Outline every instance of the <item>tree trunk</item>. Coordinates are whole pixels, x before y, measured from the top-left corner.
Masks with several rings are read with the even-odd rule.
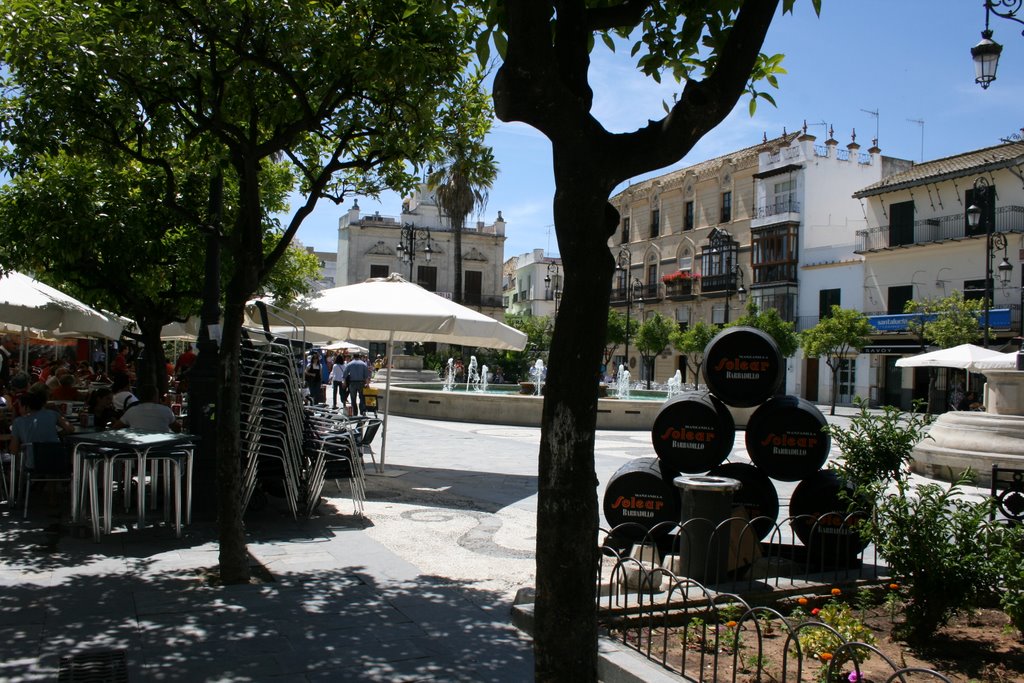
[[[161,396],[166,392],[167,384],[166,361],[160,336],[162,325],[159,321],[147,319],[141,319],[137,321],[140,330],[140,334],[143,350],[137,369],[136,385],[140,387],[147,385],[156,386]]]
[[[831,368],[832,376],[831,389],[830,394],[831,402],[830,415],[834,416],[835,413],[838,395],[838,382],[839,366]]]
[[[453,293],[453,300],[457,303],[463,303],[464,299],[463,294],[463,269],[462,265],[463,261],[462,244],[464,217],[459,219],[451,216],[453,231],[454,268]]]
[[[565,265],[565,285],[552,340],[545,394],[539,465],[536,608],[535,617],[535,672],[537,681],[593,681],[597,679],[596,569],[599,558],[597,543],[598,511],[593,453],[599,377],[614,265],[606,241],[617,221],[617,215],[607,202],[608,193],[596,183],[582,183],[574,176],[576,163],[556,164],[556,194],[554,208],[560,251]]]
[[[240,476],[240,393],[239,387],[241,330],[244,308],[248,295],[229,290],[225,310],[219,361],[219,385],[216,416],[217,474],[218,491],[217,500],[219,540],[219,562],[221,579],[225,584],[244,583],[249,580],[249,564],[242,518]]]

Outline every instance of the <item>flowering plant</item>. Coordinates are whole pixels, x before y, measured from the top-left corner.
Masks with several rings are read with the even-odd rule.
[[[698,280],[700,279],[700,275],[687,270],[687,271],[682,270],[662,276],[661,280],[665,283],[673,283],[687,281]]]

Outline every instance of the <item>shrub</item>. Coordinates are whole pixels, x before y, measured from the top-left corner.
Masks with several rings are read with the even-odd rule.
[[[998,536],[999,542],[995,557],[996,566],[1001,578],[999,596],[1001,606],[1018,632],[1024,632],[1024,528],[1020,524],[1003,528]]]
[[[899,629],[908,640],[920,642],[932,634],[958,612],[977,605],[979,599],[995,586],[998,575],[994,554],[999,536],[988,522],[991,501],[975,502],[961,498],[961,487],[971,479],[968,472],[945,488],[936,484],[922,484],[912,491],[905,477],[896,481],[896,492],[879,498],[873,518],[862,526],[862,532],[876,545],[879,555],[885,559],[894,574],[902,583],[906,604],[904,625]]]

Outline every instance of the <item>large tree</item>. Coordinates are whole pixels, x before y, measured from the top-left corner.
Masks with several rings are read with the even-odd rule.
[[[680,353],[685,354],[687,367],[693,374],[695,385],[699,385],[701,381],[701,370],[704,358],[704,352],[707,346],[720,330],[720,326],[703,321],[699,321],[684,331],[676,331],[671,340],[673,345]]]
[[[204,230],[208,229],[203,212],[192,207],[207,207],[210,178],[198,163],[191,168],[188,179],[169,194],[164,173],[116,153],[88,154],[89,140],[75,140],[75,153],[36,151],[24,144],[6,154],[2,165],[13,177],[0,190],[0,267],[31,271],[40,279],[69,292],[98,307],[127,316],[136,323],[144,349],[139,368],[138,385],[153,384],[162,392],[166,389],[165,361],[160,335],[163,325],[198,315],[204,267]],[[301,292],[317,271],[315,258],[296,246],[279,262],[267,284],[277,299],[286,300]],[[278,231],[270,216],[282,210],[286,187],[283,176],[278,191],[266,193],[265,236],[275,244]]]
[[[566,279],[552,344],[540,445],[535,630],[536,680],[595,680],[597,661],[594,569],[598,561],[598,510],[593,452],[597,404],[596,370],[601,361],[614,264],[608,245],[620,219],[608,197],[626,179],[676,163],[729,114],[746,90],[757,96],[755,85],[761,77],[773,79],[781,58],[762,55],[761,46],[779,4],[779,0],[567,0],[511,2],[490,0],[487,17],[492,33],[484,32],[480,46],[492,35],[503,60],[494,80],[495,113],[503,121],[520,121],[541,131],[551,142],[555,183],[554,222]],[[593,115],[594,98],[589,79],[590,53],[597,41],[614,47],[614,35],[633,41],[638,66],[657,81],[666,74],[684,83],[663,117],[633,132],[611,133]]]
[[[645,367],[647,389],[651,389],[654,371],[655,359],[670,343],[673,333],[678,330],[677,324],[669,318],[659,313],[655,313],[641,324],[635,338],[635,344],[640,354]]]
[[[473,28],[460,8],[448,4],[376,0],[285,2],[278,0],[138,0],[121,4],[90,0],[5,0],[0,17],[0,56],[20,89],[14,126],[19,135],[45,134],[74,127],[143,162],[167,169],[166,154],[201,148],[237,177],[236,215],[221,227],[223,248],[232,254],[232,269],[226,276],[222,333],[217,358],[219,379],[216,439],[221,578],[226,582],[244,582],[250,573],[241,520],[239,390],[240,339],[245,304],[259,289],[321,197],[339,201],[349,192],[375,196],[384,186],[409,190],[415,179],[407,160],[424,160],[436,154],[454,116],[473,116],[472,107],[441,107],[459,95],[454,87],[467,65],[466,43]],[[276,160],[286,160],[294,168],[303,200],[269,252],[263,242],[264,172]]]
[[[434,191],[439,207],[448,218],[453,234],[454,265],[453,298],[458,303],[464,303],[462,239],[467,217],[475,210],[482,210],[486,204],[489,190],[497,177],[498,167],[491,149],[484,144],[484,137],[490,127],[490,120],[479,117],[456,117],[454,121],[456,129],[453,133],[454,143],[448,147],[437,161],[438,166],[428,174],[427,185]],[[465,101],[475,101],[478,110],[491,114],[490,104],[481,86],[482,73],[478,73],[466,79],[463,89]]]
[[[801,333],[800,339],[805,355],[809,358],[824,357],[831,372],[830,415],[834,415],[838,394],[838,374],[844,362],[854,353],[858,351],[869,342],[873,329],[863,313],[833,305],[828,315],[820,320],[817,325]]]

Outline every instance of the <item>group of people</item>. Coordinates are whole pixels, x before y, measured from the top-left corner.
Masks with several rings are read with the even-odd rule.
[[[328,385],[332,387],[332,408],[338,409],[339,394],[343,411],[350,403],[353,414],[366,415],[365,387],[373,376],[366,356],[360,353],[346,354],[340,353],[330,358],[322,358],[318,350],[311,351],[304,372],[304,376],[311,404],[325,403],[324,387]]]

